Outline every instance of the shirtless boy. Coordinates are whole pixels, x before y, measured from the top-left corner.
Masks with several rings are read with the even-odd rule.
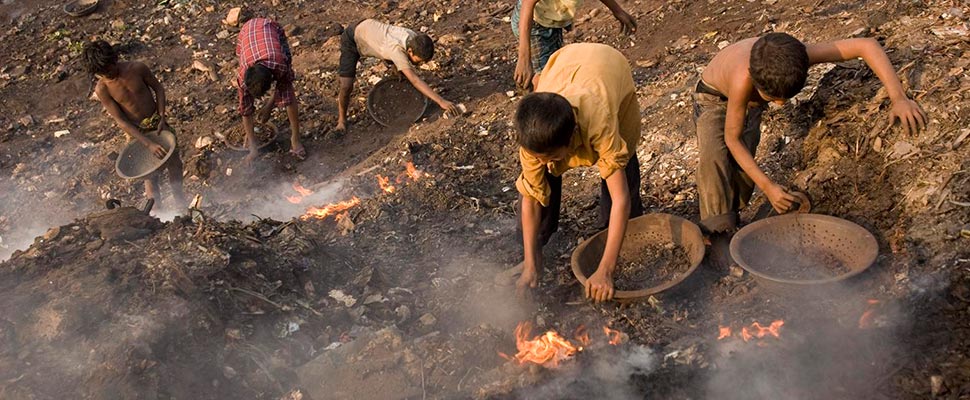
[[[703,73],[696,87],[694,115],[700,156],[696,177],[700,201],[701,226],[711,235],[712,249],[715,264],[726,267],[731,262],[727,247],[738,224],[738,210],[748,203],[755,187],[761,189],[777,212],[785,213],[798,201],[786,188],[770,179],[757,164],[754,157],[760,138],[760,119],[763,111],[768,102],[783,104],[801,91],[805,84],[810,66],[817,63],[836,62],[862,58],[884,85],[893,104],[889,113],[890,123],[900,120],[907,133],[926,127],[926,117],[916,102],[908,98],[890,61],[879,43],[871,38],[846,39],[827,43],[805,44],[785,33],[770,33],[758,38],[750,38],[728,46],[715,56]]]
[[[151,138],[164,130],[175,132],[166,122],[165,108],[166,104],[165,90],[149,68],[141,62],[119,62],[117,52],[107,42],[100,40],[89,43],[83,50],[83,61],[88,71],[99,78],[95,91],[104,108],[122,130],[132,139],[141,142],[157,157],[162,158],[166,155],[166,150]],[[182,164],[176,144],[175,152],[162,168],[167,172],[174,201],[179,209],[187,207],[182,187]],[[145,195],[150,199],[159,200],[158,176],[160,172],[155,172],[145,179]]]

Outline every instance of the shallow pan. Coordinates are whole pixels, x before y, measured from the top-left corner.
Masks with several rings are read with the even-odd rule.
[[[429,104],[428,99],[415,88],[409,81],[394,77],[388,77],[377,83],[368,95],[366,104],[369,113],[373,119],[383,126],[388,127],[408,125],[418,121],[425,113]]]
[[[262,149],[275,142],[279,135],[279,131],[274,124],[268,122],[263,124],[257,124],[256,126],[262,129],[268,129],[272,132],[268,140],[258,145],[256,149]],[[228,134],[224,141],[227,147],[233,150],[244,152],[248,152],[249,148],[241,143],[232,143]],[[241,124],[239,127],[233,129],[241,129]]]
[[[80,17],[88,15],[94,12],[97,8],[99,4],[99,0],[75,0],[64,4],[63,11],[67,14],[73,17]]]
[[[176,136],[171,132],[166,130],[157,135],[150,133],[144,134],[159,144],[167,151],[165,157],[160,159],[156,157],[140,141],[131,141],[122,150],[116,160],[116,173],[123,178],[130,179],[137,179],[142,178],[154,172],[167,162],[176,150]]]
[[[682,282],[694,272],[704,258],[705,248],[701,231],[697,225],[683,218],[669,214],[657,213],[640,216],[629,221],[625,238],[619,256],[638,254],[645,246],[672,243],[685,249],[691,265],[688,270],[656,286],[634,290],[617,290],[614,295],[614,299],[621,302],[644,298],[667,290]],[[577,280],[584,285],[588,277],[598,268],[606,243],[607,231],[604,230],[584,241],[574,250],[571,260],[572,271]]]

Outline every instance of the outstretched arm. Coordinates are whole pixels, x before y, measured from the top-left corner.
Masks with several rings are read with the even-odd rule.
[[[413,86],[424,95],[439,105],[439,107],[447,113],[453,113],[457,110],[455,104],[443,98],[434,91],[427,83],[422,80],[412,68],[406,68],[401,71]]]
[[[627,185],[625,171],[621,169],[616,171],[606,179],[607,186],[612,202],[606,242],[603,255],[597,269],[588,279],[585,286],[586,297],[592,299],[596,302],[602,302],[612,299],[615,292],[613,280],[613,274],[615,270],[620,250],[625,237],[631,204],[629,189]]]
[[[624,11],[620,5],[614,0],[600,0],[613,14],[616,19],[621,23],[621,32],[624,34],[632,34],[636,32],[637,25],[635,20],[631,15]]]
[[[880,44],[874,38],[855,38],[819,44],[810,44],[806,46],[811,64],[844,61],[858,58],[862,58],[877,76],[886,88],[893,105],[890,114],[890,124],[898,118],[903,126],[907,133],[916,133],[920,129],[924,129],[926,124],[926,118],[925,114],[916,102],[907,97],[897,74],[888,57]]]

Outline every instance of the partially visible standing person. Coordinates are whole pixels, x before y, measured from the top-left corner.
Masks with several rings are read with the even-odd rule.
[[[274,106],[285,107],[290,126],[291,138],[291,148],[290,153],[300,159],[306,158],[306,151],[300,140],[299,109],[293,85],[294,77],[291,52],[284,31],[278,23],[266,18],[253,18],[244,22],[238,36],[236,53],[239,59],[238,81],[239,112],[242,116],[242,122],[246,143],[250,151],[245,160],[248,164],[258,156],[258,146],[254,133],[255,100],[263,97],[275,83],[275,89],[271,98],[265,102],[257,114],[258,122],[263,123],[267,122]]]
[[[511,18],[512,31],[518,40],[517,49],[518,54],[514,77],[516,84],[525,90],[535,86],[538,74],[543,70],[551,55],[564,46],[563,33],[572,29],[576,11],[582,6],[582,0],[518,0]],[[633,34],[637,27],[635,19],[629,14],[614,0],[600,0],[620,23],[622,34]]]
[[[162,158],[168,153],[161,145],[152,139],[164,130],[175,132],[166,122],[166,97],[164,88],[146,64],[135,61],[121,62],[115,49],[103,39],[86,44],[81,57],[87,70],[99,79],[95,91],[103,107],[130,139],[138,141],[148,148],[155,157]],[[176,142],[174,153],[159,170],[145,178],[145,193],[146,197],[160,203],[159,175],[161,170],[167,171],[172,195],[178,209],[183,210],[187,207],[182,185],[182,163]]]

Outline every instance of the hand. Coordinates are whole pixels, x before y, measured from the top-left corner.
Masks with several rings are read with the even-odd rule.
[[[765,194],[777,213],[783,214],[792,209],[794,203],[799,201],[796,197],[788,193],[784,187],[773,183],[765,190]]]
[[[889,117],[890,126],[896,122],[894,121],[898,118],[906,133],[907,134],[916,134],[920,129],[925,129],[927,118],[924,112],[916,102],[907,98],[902,100],[893,102]]]
[[[526,267],[523,262],[522,274],[516,282],[516,295],[520,300],[525,299],[528,292],[532,289],[537,287],[538,277],[538,273],[536,267]]]
[[[448,115],[455,116],[460,115],[460,112],[455,104],[451,102],[446,100],[442,100],[442,102],[438,103],[439,107]]]
[[[524,57],[520,55],[516,64],[514,75],[514,79],[517,86],[523,89],[529,89],[534,71],[530,56],[527,55]]]
[[[630,35],[636,33],[637,25],[635,19],[629,14],[623,11],[618,11],[620,12],[614,13],[614,17],[620,22],[620,28],[622,33],[626,35]]]
[[[156,157],[160,159],[164,158],[168,152],[165,148],[158,144],[148,139],[148,143],[145,143],[145,145],[151,153]]]
[[[594,300],[597,303],[606,301],[612,299],[615,293],[612,274],[606,272],[606,269],[601,266],[593,275],[588,278],[585,284],[585,294],[586,298]]]

